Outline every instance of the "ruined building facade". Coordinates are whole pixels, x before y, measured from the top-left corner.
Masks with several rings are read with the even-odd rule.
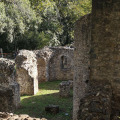
[[[48,48],[49,47],[45,48],[44,49],[35,51],[35,53],[37,57],[38,73],[38,79],[39,83],[42,82],[48,81],[63,80],[73,80],[73,68],[74,64],[73,61],[74,53],[73,55],[74,50],[73,48],[65,47],[50,47]]]
[[[73,48],[65,47],[56,47],[48,48],[48,47],[43,49],[34,51],[24,50],[20,50],[15,60],[15,61],[7,59],[1,58],[0,61],[0,102],[3,104],[0,104],[0,111],[8,112],[12,112],[15,108],[19,107],[20,103],[20,95],[35,95],[38,91],[38,83],[49,81],[60,80],[72,80],[73,76]]]
[[[20,87],[20,94],[22,95],[26,94],[27,95],[35,95],[38,91],[38,83],[50,81],[61,80],[72,80],[73,78],[73,48],[65,47],[47,47],[40,50],[31,51],[27,50],[20,50],[15,60],[16,68],[16,81],[19,83]]]
[[[120,41],[120,35],[119,37],[120,31],[120,15],[119,17],[120,9],[120,1],[118,0],[93,0],[92,3],[92,14],[81,17],[81,19],[76,22],[75,33],[75,54],[74,58],[75,62],[74,79],[74,103],[73,116],[73,120],[85,120],[89,118],[91,120],[117,120],[116,116],[119,116],[119,112],[118,112],[120,104],[119,105],[120,95],[120,82],[119,78],[120,76],[119,72],[120,60],[120,49],[119,45]]]
[[[73,51],[74,49],[67,47],[60,47],[56,48],[52,48],[50,49],[54,52],[53,53],[49,61],[48,62],[48,81],[61,80],[73,80],[73,67],[74,65],[73,60],[74,54],[73,56]]]

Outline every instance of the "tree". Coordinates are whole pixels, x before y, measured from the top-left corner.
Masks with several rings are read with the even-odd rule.
[[[42,22],[38,28],[39,33],[44,32],[44,34],[50,37],[49,40],[49,44],[47,45],[51,46],[55,46],[60,45],[60,43],[58,37],[59,34],[62,34],[63,30],[62,29],[63,26],[61,26],[59,21],[58,18],[58,14],[56,9],[56,5],[54,1],[50,0],[30,0],[31,2],[31,4],[33,8],[36,12],[39,17],[39,14],[42,18]]]
[[[1,37],[0,41],[2,44],[0,46],[1,48],[3,44],[4,43],[8,42],[7,43],[8,46],[5,45],[3,49],[6,51],[11,51],[10,48],[13,50],[13,47],[20,47],[17,44],[20,39],[21,41],[21,36],[22,36],[28,31],[37,31],[37,26],[41,23],[41,19],[40,17],[36,17],[36,13],[35,12],[31,7],[29,0],[6,0],[2,2],[0,2],[0,20],[0,39]]]
[[[43,47],[47,45],[48,46],[54,46],[71,44],[74,40],[74,34],[73,36],[74,30],[74,24],[77,19],[81,16],[90,12],[91,10],[91,0],[39,0],[0,0],[0,49],[1,47],[6,51],[10,51],[8,52],[15,50],[16,48],[25,49],[38,49]]]
[[[58,40],[61,45],[64,45],[72,43],[74,39],[74,34],[73,36],[74,30],[74,24],[77,19],[81,16],[90,12],[91,10],[91,1],[89,0],[77,0],[79,1],[73,0],[30,0],[33,7],[40,16],[41,14],[42,20],[42,22],[40,28],[39,26],[39,31],[45,31],[43,32],[49,31],[53,34],[52,37],[56,36],[55,37],[57,42]],[[52,38],[51,39],[52,41]]]

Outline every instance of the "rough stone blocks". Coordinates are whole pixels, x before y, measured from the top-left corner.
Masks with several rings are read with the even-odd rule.
[[[19,107],[20,103],[20,92],[19,85],[16,81],[15,76],[15,62],[12,60],[1,58],[0,61],[0,111],[3,111],[10,112]]]
[[[20,99],[18,98],[21,98],[17,96],[19,96],[19,91],[15,90],[18,89],[18,85],[16,89],[16,86],[12,85],[12,87],[8,87],[10,88],[6,87],[0,86],[0,111],[3,112],[12,112],[17,108],[18,108],[20,103]],[[14,94],[17,93],[16,95]]]
[[[17,56],[15,61],[16,63],[16,69],[17,79],[16,79],[17,81],[20,85],[20,94],[22,95],[24,94],[29,95],[33,95],[37,93],[38,91],[38,76],[37,65],[37,61],[35,53],[31,51],[25,50],[21,50]]]
[[[59,88],[59,95],[62,97],[69,97],[70,95],[70,82],[66,81],[64,81],[60,83]]]
[[[74,88],[74,99],[73,120],[81,120],[88,119],[87,116],[89,116],[89,119],[94,120],[104,119],[108,120],[112,120],[114,117],[112,117],[115,112],[118,113],[117,111],[120,107],[120,102],[119,104],[120,98],[120,63],[120,9],[120,1],[118,0],[93,0],[92,3],[92,11],[91,18],[89,14],[81,18],[81,19],[77,21],[75,28],[75,52],[74,56],[75,60]],[[81,98],[86,98],[82,101],[79,101],[83,99]],[[98,91],[98,93],[95,92]],[[98,85],[101,84],[100,86]],[[108,87],[107,89],[105,88]],[[92,90],[90,89],[93,88]],[[108,90],[111,89],[113,90]],[[112,107],[111,105],[112,102]],[[118,116],[120,115],[115,115]],[[82,117],[77,117],[80,116]]]

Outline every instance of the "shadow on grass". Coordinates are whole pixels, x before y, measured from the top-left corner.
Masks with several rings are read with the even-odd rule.
[[[44,82],[39,84],[39,89],[50,90],[59,90],[59,84],[63,81],[60,80],[58,81]]]
[[[68,98],[63,98],[59,97],[59,94],[57,93],[52,93],[54,94],[44,95],[31,96],[24,96],[28,98],[23,98],[23,100],[21,102],[21,107],[15,112],[18,114],[27,114],[33,117],[37,117],[40,118],[44,117],[48,119],[49,120],[72,120],[72,96]],[[45,107],[49,105],[50,104],[59,105],[60,109],[60,112],[59,113],[55,115],[47,114],[45,111]],[[68,115],[67,116],[64,114],[68,113]]]
[[[71,92],[71,96],[68,98],[63,98],[59,97],[59,83],[62,81],[54,81],[56,82],[52,82],[42,83],[40,84],[39,87],[40,88],[38,94],[34,96],[22,96],[21,99],[21,107],[14,113],[19,114],[27,114],[31,116],[32,117],[36,117],[41,118],[43,117],[48,119],[49,120],[72,120],[72,100],[73,102],[72,93],[72,89]],[[60,109],[60,112],[57,114],[56,115],[48,114],[45,112],[45,107],[51,104],[58,105],[59,105]]]

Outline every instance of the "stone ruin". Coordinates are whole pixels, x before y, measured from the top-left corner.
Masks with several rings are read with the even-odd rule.
[[[20,85],[20,91],[21,95],[25,95],[23,94],[29,95],[33,95],[37,93],[38,91],[38,83],[49,81],[60,80],[72,80],[73,78],[73,48],[65,47],[46,47],[40,50],[31,51],[27,50],[20,50],[15,60],[16,66],[16,80]]]
[[[39,83],[42,82],[46,81],[63,80],[73,80],[73,57],[74,57],[73,53],[74,49],[73,48],[65,47],[47,47],[41,50],[34,51],[34,53],[35,53],[37,57],[38,71],[38,79]]]
[[[74,64],[73,61],[74,53],[73,55],[74,50],[73,48],[65,47],[52,47],[50,48],[53,52],[53,53],[48,63],[48,81],[61,80],[73,80],[73,68]]]
[[[120,1],[118,0],[93,0],[92,3],[92,14],[87,15],[82,17],[76,22],[75,29],[75,47],[74,58],[75,64],[74,73],[74,99],[73,97],[74,102],[73,106],[73,120],[88,120],[86,119],[93,120],[119,120],[118,116],[120,116],[120,111],[119,113],[120,105],[119,103],[120,99],[120,64],[120,29],[120,15],[119,17],[120,9]]]
[[[89,53],[90,49],[91,31],[90,32],[91,26],[91,15],[86,15],[76,22],[75,31],[75,41],[74,46],[75,44],[74,59],[74,79],[73,83],[74,87],[73,90],[74,92],[73,101],[74,99],[73,104],[74,108],[73,109],[73,116],[74,120],[79,120],[77,119],[78,115],[78,112],[80,104],[80,99],[84,97],[86,88],[87,88],[87,84],[89,80],[89,76],[90,72],[89,74],[90,62],[90,57]]]
[[[37,65],[37,61],[35,53],[31,51],[25,50],[20,50],[17,56],[15,61],[16,65],[16,77],[17,77],[16,79],[17,81],[20,85],[20,94],[23,95],[33,95],[37,93],[38,91],[38,76]]]
[[[20,103],[19,85],[18,84],[15,79],[15,70],[14,65],[15,65],[14,61],[2,58],[0,60],[0,104],[1,102],[0,107],[0,111],[9,112],[10,112],[19,107]]]
[[[60,97],[70,97],[70,86],[71,88],[70,83],[69,81],[62,81],[59,86],[59,93]]]
[[[28,116],[30,115],[24,114],[17,115],[12,113],[0,112],[0,120],[48,120],[44,118],[40,119],[41,118],[35,118]]]
[[[36,55],[37,61],[38,75],[38,81],[39,83],[43,82],[48,81],[48,62],[51,57],[51,56],[53,53],[53,51],[47,47],[43,48],[44,49],[34,51],[34,52]]]
[[[15,60],[15,61],[3,58],[0,59],[0,102],[3,104],[0,104],[0,111],[9,112],[13,111],[13,110],[19,106],[20,102],[20,94],[23,95],[33,95],[37,93],[38,91],[38,80],[39,82],[39,83],[47,81],[60,80],[72,80],[73,74],[73,48],[65,47],[51,47],[49,48],[45,48],[41,50],[32,51],[26,50],[20,50]]]

